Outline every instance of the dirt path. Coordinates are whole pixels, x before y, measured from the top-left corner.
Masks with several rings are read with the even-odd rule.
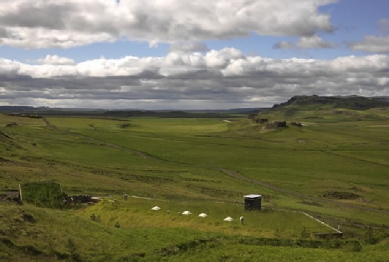
[[[51,124],[45,117],[42,117],[42,119],[46,124],[47,126],[54,129],[58,131],[60,131],[56,126]]]
[[[274,185],[263,182],[257,179],[249,178],[235,171],[224,168],[204,166],[193,164],[177,162],[161,159],[153,156],[146,153],[142,152],[129,148],[97,139],[81,134],[74,132],[69,131],[61,130],[57,127],[53,125],[45,118],[42,119],[48,127],[52,128],[57,131],[82,137],[91,141],[100,143],[102,145],[122,150],[136,155],[145,159],[178,165],[190,166],[193,167],[219,171],[224,173],[238,180],[247,182],[265,187],[277,192],[278,192],[301,199],[324,203],[333,204],[341,207],[364,210],[367,211],[386,214],[389,214],[389,211],[385,210],[378,209],[371,207],[361,206],[353,204],[340,202],[327,199],[324,199],[306,195],[290,190],[278,187]]]

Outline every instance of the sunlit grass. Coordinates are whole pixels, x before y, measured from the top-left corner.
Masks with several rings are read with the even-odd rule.
[[[296,211],[304,211],[314,215],[334,226],[341,224],[348,236],[364,236],[367,225],[384,230],[388,220],[389,183],[388,176],[389,155],[388,130],[386,121],[366,116],[361,120],[345,119],[337,114],[332,116],[323,111],[323,119],[305,119],[313,114],[308,111],[295,117],[305,125],[301,128],[293,127],[269,131],[244,119],[228,123],[218,119],[180,119],[140,118],[104,119],[81,117],[50,117],[46,118],[59,129],[46,126],[42,119],[0,116],[0,129],[5,135],[0,136],[0,189],[17,189],[19,183],[53,180],[61,184],[63,190],[70,194],[88,194],[109,197],[105,202],[80,210],[45,210],[26,205],[21,209],[31,213],[39,219],[36,227],[40,230],[40,238],[33,238],[27,226],[21,231],[8,231],[15,217],[3,214],[19,210],[2,203],[0,220],[6,236],[21,245],[32,243],[49,255],[54,249],[70,256],[71,252],[80,254],[85,260],[108,261],[116,259],[141,260],[144,253],[149,261],[161,259],[160,249],[174,247],[196,240],[217,238],[212,244],[202,244],[194,251],[187,251],[198,260],[211,250],[209,258],[236,261],[241,258],[255,258],[258,254],[248,246],[238,246],[236,237],[299,238],[305,227],[310,233],[329,229]],[[263,194],[263,209],[270,212],[248,212],[243,210],[243,194]],[[323,196],[329,192],[358,195],[356,199],[330,199]],[[28,255],[15,256],[5,246],[3,252],[0,247],[0,258],[25,259]],[[319,250],[316,254],[318,259],[325,255],[342,257],[346,252]],[[127,201],[121,200],[123,194],[152,198],[148,200],[131,198]],[[169,255],[169,260],[189,258],[180,252]],[[295,249],[294,258],[306,259],[301,249]],[[238,172],[241,177],[232,177],[220,168]],[[246,257],[238,254],[239,248],[253,254]],[[202,220],[196,216],[203,211],[210,216]],[[86,238],[98,239],[96,244],[82,242]],[[230,223],[222,221],[225,216],[232,216],[235,220]],[[191,210],[192,216],[177,215],[185,210]],[[90,220],[93,214],[101,218],[101,223]],[[377,251],[377,260],[386,252],[383,248]],[[163,209],[157,212],[150,210],[155,204]],[[246,224],[240,225],[239,218],[243,214]],[[121,199],[115,206],[107,200]],[[279,252],[290,252],[290,248],[282,247]],[[272,120],[279,120],[280,115],[272,115]],[[373,254],[368,249],[361,257]],[[5,127],[10,122],[17,122],[15,126]],[[77,248],[72,251],[69,239]],[[270,247],[263,247],[264,252],[269,252]],[[384,240],[379,246],[388,246]],[[374,210],[359,209],[354,207],[369,208]],[[268,183],[263,185],[254,181]]]
[[[86,218],[92,215],[100,216],[102,222],[113,226],[118,221],[122,227],[129,228],[145,227],[158,228],[175,228],[179,227],[196,229],[201,231],[227,234],[232,235],[245,235],[269,237],[274,237],[274,234],[284,237],[301,237],[301,233],[305,228],[310,234],[314,232],[331,232],[332,230],[298,212],[270,210],[260,211],[245,211],[241,201],[237,203],[225,203],[209,201],[194,201],[190,202],[182,201],[170,201],[148,200],[130,198],[130,200],[104,201],[79,213]],[[222,221],[229,216],[235,219],[231,222]],[[205,213],[209,216],[205,218],[197,217],[201,213]],[[244,216],[244,224],[240,225],[240,216]],[[155,206],[159,206],[161,210],[155,211],[151,209]],[[187,215],[183,215],[183,211],[189,211],[193,214]]]

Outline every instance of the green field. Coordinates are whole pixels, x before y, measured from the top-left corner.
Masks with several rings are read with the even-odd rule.
[[[33,118],[16,116],[0,115],[0,188],[4,191],[17,189],[18,185],[42,180],[59,182],[64,192],[71,195],[85,194],[104,197],[102,202],[89,206],[75,205],[58,209],[39,208],[27,203],[21,206],[4,201],[0,201],[0,260],[16,261],[45,260],[94,261],[332,261],[386,261],[389,256],[389,114],[386,110],[370,109],[362,112],[348,113],[323,109],[314,116],[308,109],[304,111],[277,111],[262,115],[272,120],[299,121],[303,127],[291,126],[271,130],[244,117],[231,119],[213,118],[148,118],[59,117]],[[243,211],[243,196],[247,194],[262,194],[263,211]],[[314,239],[314,232],[335,232],[334,230],[303,214],[307,213],[334,228],[340,227],[344,234],[343,239]],[[193,215],[185,216],[178,213],[189,209]],[[235,219],[231,222],[222,221],[227,215]],[[150,210],[155,205],[161,206],[160,212]],[[239,218],[242,214],[245,218],[244,226],[239,223]],[[203,219],[196,216],[203,212],[209,215]],[[127,201],[123,200],[123,193],[130,196]]]

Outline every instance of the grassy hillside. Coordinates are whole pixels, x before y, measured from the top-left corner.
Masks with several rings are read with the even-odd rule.
[[[200,261],[252,261],[258,258],[268,261],[297,260],[339,260],[354,261],[371,260],[384,261],[388,254],[389,189],[388,168],[389,150],[387,110],[374,108],[364,110],[361,118],[362,111],[346,109],[359,116],[344,114],[333,114],[334,108],[313,112],[307,108],[289,115],[279,109],[255,116],[268,118],[268,122],[287,121],[287,128],[266,129],[267,123],[259,124],[250,119],[174,118],[123,118],[57,117],[35,118],[0,115],[0,188],[4,190],[16,189],[20,183],[43,181],[57,181],[66,193],[102,196],[105,200],[94,206],[76,206],[54,210],[36,207],[28,204],[20,206],[4,201],[0,201],[0,260],[51,260],[60,259],[82,261]],[[339,225],[344,234],[344,240],[318,240],[313,237],[313,232],[334,232],[334,230],[308,217],[303,211],[335,228]],[[263,212],[243,211],[243,194],[262,194]],[[204,219],[196,217],[201,211],[210,215]],[[179,215],[184,209],[193,212],[190,216]],[[223,222],[226,215],[234,218],[233,222]],[[160,212],[150,210],[155,205],[161,206]],[[122,200],[122,194],[129,194],[129,201]],[[246,223],[241,225],[238,218],[243,215]],[[301,123],[302,127],[290,125],[292,121]]]
[[[260,259],[273,261],[298,260],[313,260],[342,259],[347,261],[384,260],[387,254],[387,244],[383,243],[368,245],[356,240],[315,240],[308,236],[293,238],[284,236],[292,231],[288,228],[286,232],[282,227],[271,231],[268,224],[263,225],[261,230],[254,229],[253,221],[248,220],[245,226],[235,222],[224,222],[211,217],[207,218],[188,217],[162,211],[155,212],[149,211],[150,203],[129,200],[125,204],[122,200],[115,206],[108,202],[80,211],[41,209],[27,205],[21,207],[1,203],[2,211],[0,227],[2,234],[0,238],[0,259],[6,261],[54,261],[58,260],[73,261],[218,261],[251,261]],[[287,223],[284,227],[301,227],[297,224],[307,222],[307,228],[321,229],[309,221],[304,221],[304,217],[293,215],[288,219],[296,223]],[[283,214],[269,213],[261,213],[261,220],[273,219],[276,224],[286,220]],[[261,237],[255,233],[269,231],[268,237]],[[217,210],[224,210],[220,206]]]
[[[388,118],[389,103],[387,99],[370,98],[354,96],[350,97],[323,97],[313,95],[315,96],[296,96],[284,103],[278,104],[269,109],[262,111],[263,115],[269,115],[287,118],[305,119],[306,120],[312,119],[315,121],[336,121],[340,120],[344,121],[367,120],[387,120]]]

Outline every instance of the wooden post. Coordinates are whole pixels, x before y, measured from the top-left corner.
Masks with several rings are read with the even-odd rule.
[[[21,186],[19,183],[19,196],[21,202],[22,200],[22,193]]]

